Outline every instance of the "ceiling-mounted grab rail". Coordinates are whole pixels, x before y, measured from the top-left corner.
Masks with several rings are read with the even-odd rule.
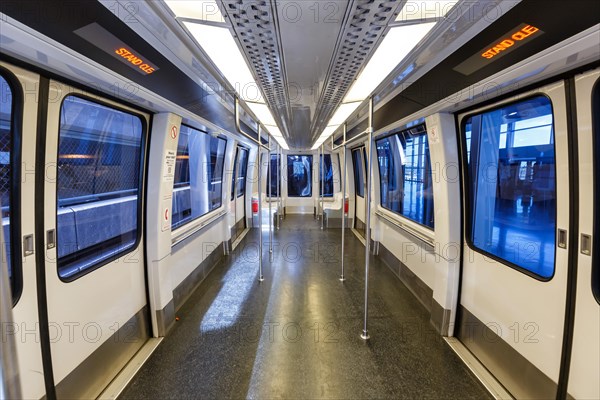
[[[261,124],[258,120],[258,139],[256,139],[249,134],[245,132],[241,129],[239,107],[240,109],[239,99],[236,95],[234,105],[235,121],[235,125],[238,132],[258,145],[266,150],[270,151],[270,147],[262,143],[261,132]],[[269,136],[270,138],[270,133]]]

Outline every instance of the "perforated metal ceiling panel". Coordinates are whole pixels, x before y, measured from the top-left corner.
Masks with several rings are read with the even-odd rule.
[[[297,148],[310,148],[329,120],[362,69],[373,53],[386,30],[388,24],[393,21],[401,4],[402,0],[337,0],[322,2],[276,0],[221,0],[221,8],[264,94],[266,100],[290,147]]]
[[[265,0],[244,1],[240,0],[223,0],[221,9],[229,22],[231,27],[235,33],[238,44],[243,51],[264,94],[266,102],[271,109],[272,113],[285,135],[287,128],[290,124],[289,100],[283,64],[283,55],[277,27],[276,9],[272,2]]]
[[[352,84],[376,48],[383,36],[389,23],[393,21],[397,15],[399,6],[402,2],[398,0],[383,1],[369,0],[359,0],[352,3],[349,15],[339,39],[335,55],[332,59],[326,82],[317,106],[318,111],[311,125],[311,143],[315,141],[350,88]]]

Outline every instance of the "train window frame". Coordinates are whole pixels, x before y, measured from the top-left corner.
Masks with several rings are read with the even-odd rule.
[[[411,127],[405,127],[401,129],[395,129],[375,138],[374,142],[375,150],[375,154],[379,176],[379,205],[385,210],[404,220],[414,223],[423,228],[433,232],[435,231],[435,210],[433,172],[431,157],[431,151],[428,133],[425,122]],[[417,169],[421,168],[425,169],[425,173],[427,176],[427,165],[429,168],[429,175],[431,191],[432,225],[428,225],[398,211],[392,209],[383,204],[384,195],[382,181],[382,167],[378,148],[379,142],[397,136],[403,136],[407,133],[412,137],[425,137],[425,141],[427,146],[427,153],[423,155],[427,158],[427,163],[421,167],[416,167]],[[405,174],[403,180],[397,183],[401,183],[403,187],[397,190],[402,190],[402,196],[404,196],[404,185],[407,183]]]
[[[249,149],[243,146],[238,146],[238,150],[240,150],[240,153],[245,153],[245,157],[244,162],[242,167],[239,171],[243,174],[242,180],[243,184],[238,187],[236,178],[236,190],[237,191],[236,198],[244,196],[246,191],[247,179],[247,174],[249,154]]]
[[[471,239],[473,230],[472,198],[473,194],[467,180],[466,174],[469,169],[470,155],[470,149],[467,148],[466,127],[468,121],[474,116],[495,111],[514,104],[525,102],[532,99],[540,97],[545,98],[548,102],[550,106],[552,118],[552,129],[555,133],[555,119],[554,106],[550,97],[544,93],[538,93],[536,92],[516,99],[512,98],[492,105],[477,109],[462,116],[460,123],[460,129],[458,133],[460,135],[461,159],[460,161],[462,169],[465,173],[463,181],[464,205],[464,221],[465,227],[464,234],[464,238],[470,249],[484,255],[485,257],[493,260],[504,266],[508,267],[541,282],[548,282],[552,280],[556,273],[556,241],[555,246],[553,265],[553,270],[551,276],[545,277],[490,252],[486,251],[475,244]],[[554,231],[556,232],[557,226],[558,207],[555,207],[554,214],[555,227]],[[556,154],[554,168],[556,184]],[[472,136],[469,140],[470,145],[472,142]]]
[[[10,71],[0,65],[0,77],[5,81],[7,86],[11,93],[10,122],[11,141],[10,146],[9,202],[10,248],[10,253],[6,254],[7,258],[7,267],[10,260],[11,276],[10,283],[13,308],[18,303],[23,291],[23,268],[22,264],[23,258],[21,250],[21,201],[22,195],[20,182],[21,178],[22,142],[22,132],[24,101],[23,89],[17,77]],[[5,242],[8,239],[4,237]]]
[[[204,131],[187,124],[182,124],[179,133],[179,141],[184,134],[183,133],[184,128],[189,130],[195,134],[202,134],[207,136],[211,139],[215,139],[224,142],[223,152],[222,154],[223,162],[221,166],[220,174],[221,178],[220,203],[217,207],[210,209],[206,212],[184,221],[183,222],[179,221],[176,223],[172,218],[171,223],[171,233],[177,236],[182,232],[190,230],[194,230],[199,223],[206,217],[218,212],[222,208],[225,206],[227,197],[223,194],[227,192],[223,180],[225,176],[225,163],[227,150],[229,141],[225,135],[212,135]],[[187,170],[190,175],[190,188],[191,186],[191,177],[192,177],[188,162],[188,168]],[[173,183],[173,189],[178,183],[174,178]],[[189,154],[189,141],[188,143],[188,156]],[[179,142],[178,140],[178,150],[179,152]],[[173,201],[175,201],[175,196],[173,196]],[[176,210],[174,206],[172,210]]]
[[[600,79],[597,79],[592,90],[591,108],[592,124],[593,162],[594,176],[593,187],[595,203],[597,204],[600,198],[600,106]],[[591,283],[592,295],[600,306],[600,260],[598,260],[598,252],[600,252],[600,211],[596,208],[593,212],[594,216],[593,227],[593,236],[591,260],[592,266]]]
[[[287,189],[287,197],[292,198],[309,198],[313,197],[313,154],[287,154],[286,161],[286,165]],[[291,157],[304,157],[308,158],[308,162],[309,166],[307,169],[308,176],[307,183],[310,184],[310,193],[306,195],[295,195],[290,194],[290,185],[293,183],[289,176],[290,160]]]
[[[144,201],[146,172],[146,165],[148,153],[148,130],[149,124],[148,117],[141,112],[120,103],[116,103],[100,98],[75,92],[71,92],[64,95],[61,101],[59,119],[58,117],[57,153],[56,157],[57,163],[60,157],[61,122],[64,104],[70,98],[80,99],[119,112],[128,114],[139,119],[141,126],[139,149],[140,153],[139,164],[139,170],[137,182],[136,217],[136,229],[134,241],[127,248],[114,252],[110,256],[101,257],[95,262],[84,269],[67,276],[61,276],[61,267],[67,267],[77,262],[71,262],[66,265],[61,266],[61,257],[58,257],[58,249],[60,238],[58,226],[59,193],[58,173],[55,186],[56,200],[55,224],[56,230],[56,270],[58,278],[63,282],[68,283],[75,281],[132,252],[140,246],[143,230]],[[79,254],[99,252],[114,248],[105,241],[67,255],[74,260],[79,260]]]

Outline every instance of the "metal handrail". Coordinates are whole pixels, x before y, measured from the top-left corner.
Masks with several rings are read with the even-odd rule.
[[[258,145],[266,150],[270,151],[269,146],[263,144],[261,140],[261,126],[259,121],[258,123],[258,139],[256,139],[249,134],[245,132],[241,129],[240,118],[239,107],[240,109],[239,103],[239,99],[236,95],[234,104],[235,118],[235,122],[236,128],[238,132]]]

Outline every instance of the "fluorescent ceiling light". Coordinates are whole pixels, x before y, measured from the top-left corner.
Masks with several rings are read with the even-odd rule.
[[[342,103],[338,108],[330,120],[328,125],[334,125],[338,126],[346,121],[346,120],[356,109],[361,103],[361,101],[358,101],[350,103]]]
[[[215,0],[165,0],[165,2],[177,17],[189,18],[213,22],[225,22],[222,14],[221,13]]]
[[[445,16],[458,2],[457,0],[415,1],[408,0],[400,12],[395,21],[408,21],[421,20],[431,18],[440,18]]]
[[[258,86],[251,73],[231,34],[227,28],[184,22],[184,24],[195,39],[200,45],[243,100],[257,102],[264,102]]]
[[[269,109],[265,104],[261,103],[245,102],[251,110],[263,125],[275,125],[276,123]]]
[[[431,29],[436,23],[431,21],[431,23],[402,26],[392,28],[383,40],[366,66],[352,86],[349,92],[345,98],[343,103],[348,103],[352,101],[361,101],[367,98],[371,93],[392,71]]]
[[[311,150],[315,150],[331,136],[339,126],[339,124],[337,125],[327,126],[323,131],[320,136],[316,141]]]

